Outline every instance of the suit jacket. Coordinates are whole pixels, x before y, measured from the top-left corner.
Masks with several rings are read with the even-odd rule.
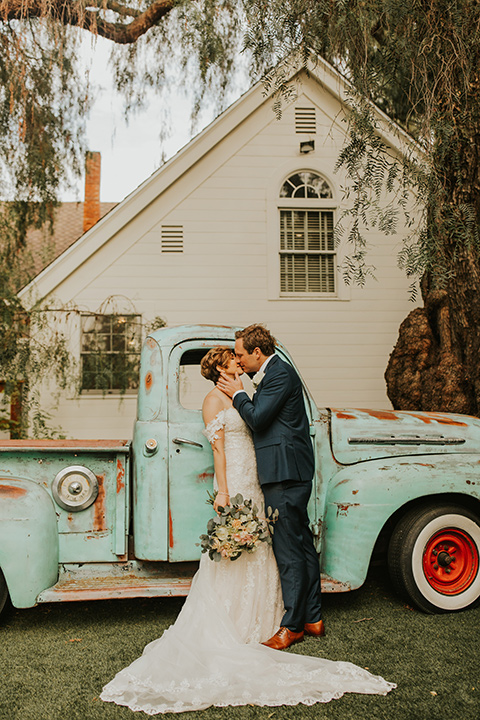
[[[314,456],[305,407],[301,381],[295,370],[275,354],[267,365],[264,375],[251,401],[245,392],[236,394],[233,402],[234,406],[252,431],[257,461],[257,466],[260,485],[288,480],[295,480],[305,482],[312,480],[314,469]]]

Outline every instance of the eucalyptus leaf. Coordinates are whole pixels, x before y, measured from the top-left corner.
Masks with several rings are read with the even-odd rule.
[[[212,533],[214,529],[215,525],[215,520],[212,518],[208,520],[207,525],[207,529],[208,533]]]

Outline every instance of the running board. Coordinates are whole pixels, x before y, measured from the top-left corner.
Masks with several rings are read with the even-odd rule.
[[[123,571],[119,574],[119,565],[103,567],[99,564],[89,567],[88,565],[63,567],[57,583],[41,592],[36,599],[37,603],[99,600],[104,599],[123,599],[141,597],[168,597],[188,595],[192,578],[199,563],[188,563],[172,564],[162,564],[130,562],[120,567]],[[160,566],[152,568],[153,565]]]

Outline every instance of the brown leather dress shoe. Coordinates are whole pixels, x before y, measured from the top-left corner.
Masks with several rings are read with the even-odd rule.
[[[293,644],[302,641],[304,637],[304,632],[294,632],[285,627],[281,627],[272,638],[262,644],[273,649],[282,650],[287,648]]]
[[[304,630],[305,634],[310,636],[317,637],[325,636],[325,628],[323,620],[321,620],[315,623],[305,623]]]

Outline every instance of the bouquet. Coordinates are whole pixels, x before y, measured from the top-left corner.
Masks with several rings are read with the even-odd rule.
[[[273,511],[269,506],[265,519],[258,516],[258,509],[252,500],[246,500],[240,493],[230,499],[230,506],[220,507],[217,515],[209,520],[207,526],[207,533],[200,535],[200,544],[202,553],[208,552],[210,559],[218,562],[223,558],[236,559],[245,551],[249,553],[254,552],[262,541],[271,544],[271,535],[273,531],[273,525],[278,518],[278,510]],[[216,493],[209,494],[208,504],[214,504]]]

